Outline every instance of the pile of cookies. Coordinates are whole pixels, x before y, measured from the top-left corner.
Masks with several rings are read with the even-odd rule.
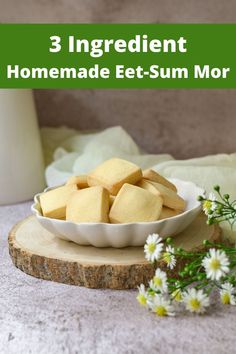
[[[65,185],[44,193],[40,195],[40,202],[42,213],[45,217],[71,221],[76,223],[89,222],[117,223],[148,222],[164,219],[179,214],[184,211],[186,204],[184,200],[178,195],[175,185],[151,169],[142,171],[136,164],[117,158],[113,158],[101,164],[87,175],[77,176],[70,177]]]

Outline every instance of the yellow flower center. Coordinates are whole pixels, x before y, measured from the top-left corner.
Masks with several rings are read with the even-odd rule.
[[[210,268],[215,271],[219,269],[220,267],[220,261],[217,259],[215,258],[211,260],[210,264]]]
[[[156,314],[159,316],[166,316],[167,314],[166,308],[165,307],[160,305],[161,306],[157,306],[155,310]]]
[[[163,255],[163,259],[165,263],[170,264],[171,262],[171,254],[167,252],[166,251]]]
[[[147,301],[146,297],[142,294],[139,294],[137,297],[138,302],[142,305],[145,306],[147,302]]]
[[[148,250],[151,254],[152,253],[155,251],[156,245],[155,243],[150,243],[148,246]]]
[[[194,298],[189,301],[190,305],[193,310],[198,310],[200,308],[201,304],[199,300],[195,298]]]
[[[158,287],[158,286],[161,287],[162,285],[162,279],[158,277],[154,277],[153,279],[154,285]]]
[[[181,290],[177,289],[178,290],[175,290],[172,294],[173,299],[179,302],[182,301],[182,297]]]
[[[226,292],[221,295],[221,300],[223,304],[230,304],[230,295]]]
[[[203,208],[209,211],[211,209],[212,203],[211,201],[207,200],[205,202],[204,200],[203,207]]]

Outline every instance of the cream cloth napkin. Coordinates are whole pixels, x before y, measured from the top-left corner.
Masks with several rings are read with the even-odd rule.
[[[230,154],[223,154],[213,155],[185,160],[175,160],[170,154],[145,154],[122,127],[112,127],[99,132],[94,132],[82,133],[78,131],[64,127],[59,128],[42,128],[41,132],[47,166],[46,171],[46,179],[48,186],[53,186],[63,184],[69,176],[79,174],[85,174],[97,165],[105,160],[115,156],[126,159],[135,163],[144,169],[150,167],[167,177],[173,177],[194,182],[205,189],[207,193],[211,192],[214,185],[219,184],[223,193],[229,193],[232,198],[236,199],[236,153]],[[226,236],[232,239],[236,240],[236,231],[232,232],[227,224],[222,224]]]

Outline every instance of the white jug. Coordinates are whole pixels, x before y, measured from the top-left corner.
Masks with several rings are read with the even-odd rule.
[[[45,185],[44,174],[44,166],[42,149],[36,113],[32,91],[23,89],[1,89],[0,92],[0,204],[8,204],[15,203],[31,199],[37,193],[43,190]]]

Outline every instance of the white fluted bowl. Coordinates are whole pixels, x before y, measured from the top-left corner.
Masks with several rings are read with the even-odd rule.
[[[198,196],[203,194],[204,190],[200,188],[191,182],[182,181],[177,179],[170,179],[170,181],[176,185],[179,195],[186,200],[186,210],[181,214],[163,220],[152,222],[140,222],[119,224],[99,223],[76,223],[68,221],[53,219],[42,216],[42,214],[39,199],[40,194],[37,194],[34,199],[34,203],[31,208],[41,225],[56,236],[64,240],[72,241],[80,245],[91,245],[97,247],[108,247],[121,248],[131,246],[144,246],[147,236],[152,233],[157,233],[163,238],[176,235],[182,231],[194,220],[201,210],[201,205],[197,198]]]

